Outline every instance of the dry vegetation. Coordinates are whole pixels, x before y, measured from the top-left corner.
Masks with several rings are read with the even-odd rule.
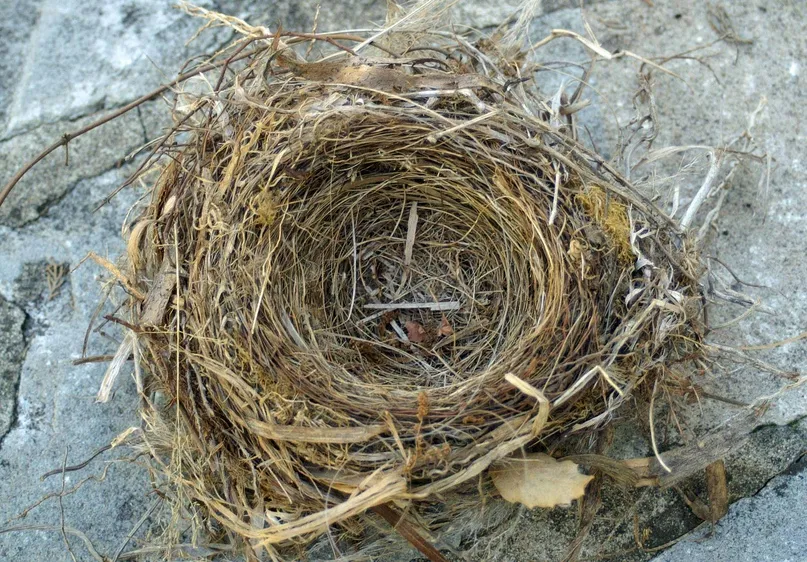
[[[578,141],[574,113],[585,105],[579,90],[547,100],[529,80],[534,50],[554,39],[578,40],[596,57],[613,58],[593,38],[557,30],[530,49],[522,42],[535,5],[487,38],[461,35],[443,24],[441,3],[432,1],[408,13],[393,7],[387,27],[370,34],[273,32],[188,5],[186,11],[242,34],[231,46],[175,81],[174,128],[158,140],[135,176],[149,184],[146,203],[130,229],[127,255],[119,266],[93,255],[130,294],[125,338],[108,371],[98,399],[106,400],[126,360],[133,357],[144,423],[138,447],[150,453],[154,485],[175,509],[164,538],[171,546],[189,539],[239,549],[251,559],[295,557],[325,533],[333,551],[374,553],[394,547],[382,518],[433,561],[443,559],[429,541],[460,514],[495,493],[531,505],[558,505],[580,497],[590,481],[637,485],[672,483],[720,458],[731,446],[714,437],[709,449],[661,455],[654,438],[656,457],[623,464],[604,457],[599,435],[617,410],[643,404],[652,417],[657,395],[682,402],[696,389],[689,378],[708,369],[717,349],[706,344],[705,308],[715,286],[698,251],[722,200],[720,177],[726,161],[754,150],[749,132],[734,153],[714,151],[707,177],[679,218],[661,210],[610,163]],[[682,153],[688,146],[651,152],[646,129],[627,151],[645,142],[644,163]],[[569,482],[569,488],[535,498],[537,481]],[[652,105],[649,74],[637,98]],[[730,438],[740,440],[743,430],[732,427]]]
[[[332,529],[353,542],[367,539],[368,510],[377,506],[403,508],[414,526],[434,530],[451,518],[465,496],[491,493],[486,468],[528,446],[547,451],[568,451],[599,429],[628,398],[686,376],[687,366],[703,354],[699,260],[685,234],[605,162],[573,139],[568,126],[551,125],[552,109],[520,81],[522,57],[505,39],[470,42],[443,32],[391,32],[373,42],[383,53],[365,57],[346,47],[325,60],[306,62],[289,45],[308,38],[291,34],[271,36],[231,19],[205,13],[244,32],[249,43],[267,44],[207,93],[181,95],[174,134],[161,150],[165,163],[129,240],[128,277],[147,298],[132,300],[132,324],[140,327],[127,338],[144,368],[144,396],[166,395],[167,405],[145,400],[146,441],[158,466],[181,502],[191,502],[232,534],[275,553]],[[316,39],[349,42],[352,38],[321,35]]]

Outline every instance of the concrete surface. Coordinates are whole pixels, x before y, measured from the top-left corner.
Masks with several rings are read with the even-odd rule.
[[[125,157],[168,123],[163,103],[157,101],[70,144],[70,167],[64,167],[64,152],[55,153],[32,172],[0,210],[0,474],[0,526],[45,495],[62,491],[62,477],[38,478],[50,470],[79,462],[137,421],[132,380],[120,380],[113,400],[104,406],[92,403],[105,368],[98,363],[73,367],[72,360],[80,355],[87,323],[99,301],[106,273],[91,263],[74,269],[90,250],[113,258],[122,248],[120,227],[139,193],[129,189],[97,213],[92,210],[133,168]],[[807,56],[807,6],[798,1],[757,2],[742,0],[724,4],[738,33],[754,41],[750,44],[718,44],[697,52],[705,65],[687,58],[666,63],[690,85],[656,72],[655,89],[662,129],[657,145],[719,143],[744,128],[747,116],[764,94],[769,104],[760,117],[758,134],[776,160],[769,195],[758,193],[754,167],[742,170],[732,183],[711,252],[732,267],[739,278],[768,288],[750,290],[773,310],[714,335],[718,340],[756,344],[788,337],[807,329],[805,237],[807,205],[803,77]],[[214,48],[228,39],[227,33],[213,34],[186,48],[184,44],[199,24],[171,9],[169,0],[28,0],[0,3],[0,175],[4,182],[23,162],[66,130],[73,130],[146,91],[177,72],[190,53]],[[732,511],[709,538],[684,540],[657,558],[665,562],[742,560],[807,561],[803,518],[806,499],[802,458],[807,447],[807,395],[802,388],[780,398],[747,445],[727,460]],[[62,500],[65,526],[83,531],[101,553],[110,557],[151,504],[147,474],[136,464],[115,461],[125,453],[110,451],[82,470],[65,475],[65,490],[108,469],[104,482],[90,481]],[[600,41],[611,51],[626,49],[648,57],[667,56],[710,43],[717,35],[708,25],[707,6],[685,0],[656,1],[653,7],[640,0],[588,2],[584,14]],[[582,552],[586,558],[608,555],[614,560],[647,560],[656,553],[639,551],[632,536],[635,511],[648,550],[671,541],[699,524],[675,491],[610,492]],[[622,59],[598,65],[592,79],[592,106],[581,115],[602,152],[612,153],[619,126],[631,120],[638,62]],[[558,510],[523,513],[516,531],[494,549],[502,560],[558,560],[576,531],[576,511]],[[44,525],[48,530],[0,533],[0,561],[70,561],[61,532],[62,512],[57,495],[10,526]],[[314,1],[294,0],[264,4],[238,0],[209,0],[202,4],[273,26],[280,20],[287,29],[311,29]],[[749,368],[731,369],[702,381],[709,392],[742,401],[776,390],[783,382]],[[344,29],[383,19],[383,2],[355,0],[323,4],[319,28]],[[583,31],[581,12],[558,0],[545,3],[546,14],[532,25],[535,40],[558,26]],[[461,22],[480,27],[492,25],[516,2],[463,1]],[[627,418],[617,428],[616,455],[647,455],[650,443]],[[731,408],[705,399],[701,408],[693,406],[685,420],[695,433],[731,413]],[[765,353],[764,358],[785,370],[804,369],[806,345],[793,344]],[[540,53],[543,61],[587,61],[578,45],[561,39]],[[102,354],[114,349],[115,330],[91,334],[89,354]],[[66,535],[78,561],[93,559],[77,535]],[[69,264],[70,273],[54,291],[53,265]],[[557,72],[537,75],[549,92],[563,77]],[[133,545],[143,538],[158,510],[134,536]],[[702,495],[703,480],[696,478],[686,486]],[[577,68],[562,70],[579,76]]]
[[[707,560],[741,562],[799,562],[807,560],[805,541],[807,533],[807,457],[803,457],[784,474],[775,478],[757,495],[738,501],[732,508],[729,514],[712,529],[707,527],[673,546],[669,550],[655,558],[653,562],[677,562],[687,560]]]

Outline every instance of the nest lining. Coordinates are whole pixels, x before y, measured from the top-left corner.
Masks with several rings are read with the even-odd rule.
[[[235,536],[282,549],[338,527],[361,539],[362,529],[354,523],[371,507],[395,501],[428,526],[442,520],[468,489],[485,489],[484,469],[524,446],[557,447],[572,436],[599,429],[628,398],[701,352],[697,259],[674,227],[599,158],[549,121],[549,114],[520,90],[501,88],[502,72],[457,44],[440,44],[440,64],[347,57],[324,78],[321,69],[270,47],[251,58],[221,90],[199,99],[191,113],[179,115],[180,131],[151,193],[151,202],[132,231],[128,256],[132,277],[149,297],[131,304],[142,362],[150,376],[145,394],[163,393],[172,400],[167,408],[146,400],[147,443],[169,482]],[[423,76],[435,76],[465,87],[426,91]],[[505,380],[508,374],[522,379],[528,391]]]

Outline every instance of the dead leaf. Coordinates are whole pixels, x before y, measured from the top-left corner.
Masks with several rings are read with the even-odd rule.
[[[443,316],[441,322],[440,326],[438,330],[438,336],[451,336],[454,332],[452,327],[445,316]]]
[[[402,92],[414,89],[416,83],[411,76],[406,74],[402,70],[359,63],[355,64],[346,64],[342,62],[325,61],[298,65],[296,71],[306,79],[319,82],[330,82],[374,89],[386,92]]]
[[[407,321],[404,326],[407,332],[407,336],[410,341],[414,343],[420,343],[424,341],[426,335],[426,331],[424,327],[419,323],[412,321]]]
[[[491,467],[490,472],[494,485],[505,500],[512,503],[521,503],[529,508],[540,507],[547,508],[569,505],[572,500],[581,498],[585,493],[586,486],[594,476],[581,474],[578,470],[578,465],[570,461],[559,461],[543,453],[534,453],[522,458],[512,458],[501,461]]]
[[[709,521],[715,523],[728,513],[728,498],[726,474],[725,465],[723,460],[719,460],[706,467],[707,489],[710,506],[710,516]]]

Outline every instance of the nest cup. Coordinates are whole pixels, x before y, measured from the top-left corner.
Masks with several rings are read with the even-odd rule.
[[[158,470],[180,502],[200,508],[215,530],[278,552],[331,530],[357,542],[367,538],[374,506],[395,506],[426,527],[439,528],[468,496],[492,492],[486,469],[522,449],[557,451],[606,425],[615,410],[701,352],[698,262],[675,227],[601,158],[578,143],[566,122],[553,123],[550,108],[514,78],[517,65],[491,42],[473,44],[423,32],[404,49],[375,58],[347,55],[321,62],[306,62],[281,40],[251,40],[262,48],[226,73],[220,87],[177,110],[177,126],[146,208],[131,231],[127,265],[145,299],[132,298],[132,322],[139,327],[134,347],[146,374],[143,407],[146,441]],[[428,58],[412,58],[427,47]]]

